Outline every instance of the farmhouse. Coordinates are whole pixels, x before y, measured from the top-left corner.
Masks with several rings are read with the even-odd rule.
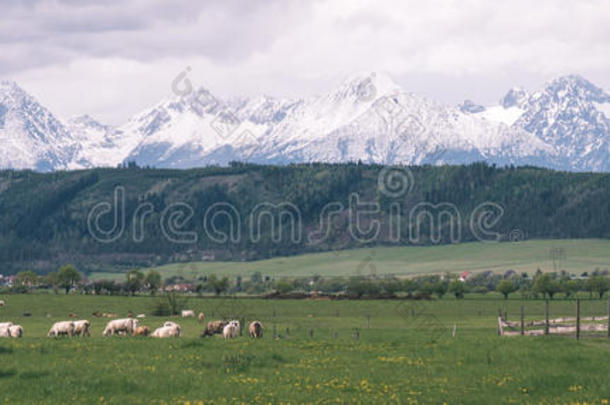
[[[193,292],[196,290],[196,286],[194,284],[190,283],[179,283],[175,284],[172,284],[168,285],[163,289],[167,292],[175,291],[180,292]]]

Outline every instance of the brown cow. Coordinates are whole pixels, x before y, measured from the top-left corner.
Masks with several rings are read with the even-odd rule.
[[[220,334],[223,332],[223,328],[229,323],[227,321],[217,320],[215,321],[208,322],[204,330],[201,335],[201,337],[207,336],[211,336],[215,334]]]
[[[134,336],[147,336],[150,334],[150,330],[149,327],[145,326],[140,326],[138,327],[137,327],[134,333]]]
[[[203,312],[200,312],[198,315],[198,321],[199,323],[203,323],[205,319],[205,316]]]
[[[263,326],[261,322],[257,321],[253,321],[249,326],[249,333],[250,337],[255,338],[262,338],[263,336]]]

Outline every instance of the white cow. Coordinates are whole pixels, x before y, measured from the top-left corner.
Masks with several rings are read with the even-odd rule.
[[[138,319],[128,318],[120,319],[113,320],[108,322],[103,332],[103,336],[108,336],[123,333],[130,335],[134,333],[133,332],[140,325]]]
[[[11,322],[2,322],[4,323],[0,323],[0,328],[7,328],[13,325],[13,323]]]
[[[0,300],[0,307],[4,307],[5,305],[5,301],[4,300]]]
[[[239,321],[233,320],[223,328],[223,338],[225,339],[234,338],[238,337],[240,329],[240,325]]]
[[[172,321],[166,321],[163,325],[163,327],[179,327],[177,328],[181,327],[176,323]]]
[[[72,337],[74,333],[74,322],[70,321],[61,321],[55,323],[48,332],[48,336],[52,336],[56,337],[62,335],[67,335]]]
[[[185,318],[188,317],[195,317],[195,313],[194,310],[182,310],[181,313],[181,317]]]
[[[90,322],[87,320],[77,320],[79,321],[74,321],[74,334],[78,336],[90,336]]]
[[[151,335],[153,337],[163,338],[172,337],[180,337],[181,333],[181,329],[179,325],[174,323],[171,323],[174,325],[165,325],[161,327],[156,329]]]
[[[8,328],[10,337],[14,338],[18,338],[22,337],[23,333],[23,327],[20,325],[13,325]]]

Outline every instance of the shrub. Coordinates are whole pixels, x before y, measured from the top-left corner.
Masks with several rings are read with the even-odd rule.
[[[151,313],[156,316],[166,316],[177,315],[185,308],[188,301],[187,297],[181,297],[175,292],[169,292],[162,296],[155,299]]]

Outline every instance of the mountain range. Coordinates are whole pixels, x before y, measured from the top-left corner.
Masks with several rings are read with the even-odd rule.
[[[12,81],[0,81],[0,168],[31,169],[39,171],[66,170],[116,165],[134,160],[138,165],[169,168],[187,168],[211,165],[225,165],[232,161],[274,164],[358,161],[383,164],[459,164],[480,161],[502,165],[532,165],[568,171],[610,171],[610,94],[578,75],[563,76],[552,80],[535,92],[513,87],[496,105],[483,106],[467,100],[457,106],[449,106],[405,91],[387,75],[371,73],[351,77],[325,94],[297,99],[278,99],[266,96],[221,100],[203,87],[161,102],[137,114],[120,126],[103,125],[88,115],[62,121]]]

